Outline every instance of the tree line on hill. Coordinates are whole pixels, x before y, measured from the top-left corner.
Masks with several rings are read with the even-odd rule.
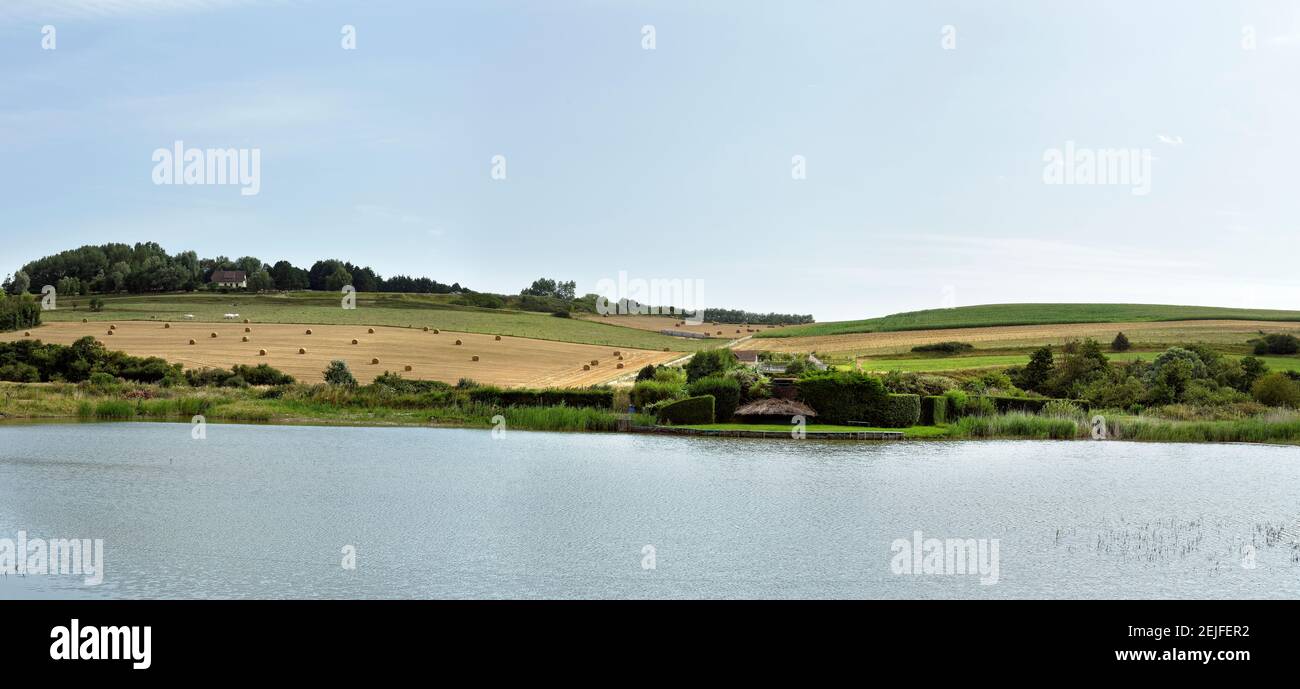
[[[445,294],[470,291],[457,283],[448,285],[429,278],[398,275],[384,279],[369,267],[335,259],[318,260],[308,268],[297,267],[285,259],[269,264],[253,256],[201,258],[191,250],[169,255],[158,243],[146,242],[133,245],[118,243],[84,246],[31,261],[0,283],[0,289],[9,294],[23,294],[44,285],[54,285],[59,295],[74,295],[190,291],[216,287],[210,282],[214,272],[232,270],[245,272],[248,291],[285,290],[338,290],[351,284],[358,292],[395,292]]]

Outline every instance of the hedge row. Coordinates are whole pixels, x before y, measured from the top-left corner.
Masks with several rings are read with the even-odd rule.
[[[892,395],[888,393],[880,379],[858,372],[825,372],[806,376],[798,381],[798,391],[800,400],[812,407],[818,413],[817,422],[830,424],[863,423],[873,426],[894,428],[915,426],[919,422],[921,413],[921,398],[916,395]]]
[[[29,297],[0,297],[0,332],[35,327],[41,324],[41,311],[38,303]]]
[[[715,416],[715,398],[711,395],[695,396],[667,403],[658,409],[657,415],[659,424],[680,425],[714,424]]]
[[[534,389],[504,389],[491,386],[482,386],[470,390],[468,394],[470,401],[503,407],[548,406],[587,407],[606,409],[613,408],[614,394],[613,389],[603,388],[570,389],[556,388]]]
[[[921,414],[920,421],[921,425],[940,425],[946,423],[948,418],[948,398],[944,396],[926,396],[921,399]]]
[[[739,382],[732,378],[728,378],[718,375],[698,379],[688,386],[689,395],[696,397],[710,395],[715,399],[715,414],[717,422],[726,422],[732,419],[734,412],[740,403],[741,391]]]

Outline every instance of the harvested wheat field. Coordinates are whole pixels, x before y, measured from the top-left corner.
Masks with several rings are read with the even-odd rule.
[[[755,338],[746,342],[745,349],[785,352],[810,352],[856,354],[893,354],[907,352],[914,346],[949,341],[967,342],[983,349],[1010,348],[1062,343],[1068,340],[1089,337],[1108,344],[1120,330],[1135,344],[1171,345],[1181,343],[1243,344],[1263,332],[1300,334],[1300,322],[1224,320],[1189,320],[1183,321],[1035,325],[958,328],[781,338]]]
[[[768,330],[777,330],[779,326],[712,323],[693,324],[671,316],[645,315],[583,315],[583,319],[617,326],[657,332],[667,330],[683,332],[702,333],[710,337],[730,340]]]
[[[296,324],[172,323],[166,328],[162,322],[120,321],[109,338],[103,323],[50,323],[31,330],[31,338],[65,345],[90,334],[110,348],[138,356],[158,356],[188,369],[264,363],[295,376],[300,382],[320,382],[327,363],[337,358],[346,362],[358,380],[367,383],[387,369],[409,378],[438,380],[453,383],[464,377],[489,385],[538,387],[549,386],[574,387],[603,383],[652,363],[662,363],[681,355],[676,353],[522,338],[442,331],[439,335],[416,328],[375,327],[372,335],[367,326],[313,325],[308,336],[305,326]],[[22,332],[0,334],[0,341],[24,340]]]

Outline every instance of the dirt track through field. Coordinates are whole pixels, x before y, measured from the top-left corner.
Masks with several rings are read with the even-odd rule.
[[[437,334],[417,328],[375,327],[372,335],[366,326],[265,324],[234,322],[210,323],[179,322],[166,329],[160,321],[120,321],[109,336],[109,323],[50,323],[31,330],[31,338],[65,345],[89,334],[110,348],[138,356],[157,356],[189,368],[228,368],[235,364],[257,365],[262,362],[294,376],[301,382],[321,382],[323,370],[330,360],[342,359],[360,382],[368,382],[386,370],[408,378],[439,380],[455,384],[461,377],[495,385],[538,387],[550,386],[571,387],[599,384],[646,365],[674,359],[681,354],[513,337],[443,331]],[[0,334],[0,342],[24,339],[23,331]]]
[[[1300,323],[1289,322],[1223,320],[1192,320],[1185,321],[1038,325],[922,330],[785,338],[755,338],[746,343],[746,349],[787,352],[807,352],[900,353],[918,345],[949,341],[967,342],[983,348],[1001,346],[1024,346],[1061,343],[1068,339],[1091,337],[1108,344],[1118,331],[1124,331],[1132,342],[1172,343],[1187,342],[1244,343],[1261,332],[1300,332]]]

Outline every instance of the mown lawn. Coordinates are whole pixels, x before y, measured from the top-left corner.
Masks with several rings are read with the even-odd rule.
[[[895,314],[878,318],[794,326],[755,334],[760,338],[775,338],[951,328],[1079,323],[1140,322],[1219,319],[1277,321],[1300,321],[1300,311],[1168,305],[1126,304],[994,304],[919,311]]]
[[[163,320],[182,321],[186,314],[193,314],[196,321],[221,322],[225,313],[236,313],[255,322],[430,327],[444,330],[655,350],[690,351],[717,346],[717,342],[665,336],[654,332],[575,318],[559,318],[546,313],[449,305],[446,295],[418,295],[375,293],[359,293],[355,309],[343,309],[339,295],[317,292],[295,292],[287,294],[222,294],[200,293],[106,297],[104,311],[89,312],[87,297],[60,298],[58,310],[42,313],[42,319],[52,322],[63,321]]]
[[[940,437],[948,435],[949,429],[945,426],[916,426],[905,428],[883,428],[859,426],[849,426],[822,424],[806,425],[805,430],[809,432],[842,432],[885,431],[903,431],[905,438]],[[758,424],[724,423],[722,424],[713,424],[682,426],[686,428],[701,430],[745,430],[779,432],[790,432],[794,426],[777,424]]]

